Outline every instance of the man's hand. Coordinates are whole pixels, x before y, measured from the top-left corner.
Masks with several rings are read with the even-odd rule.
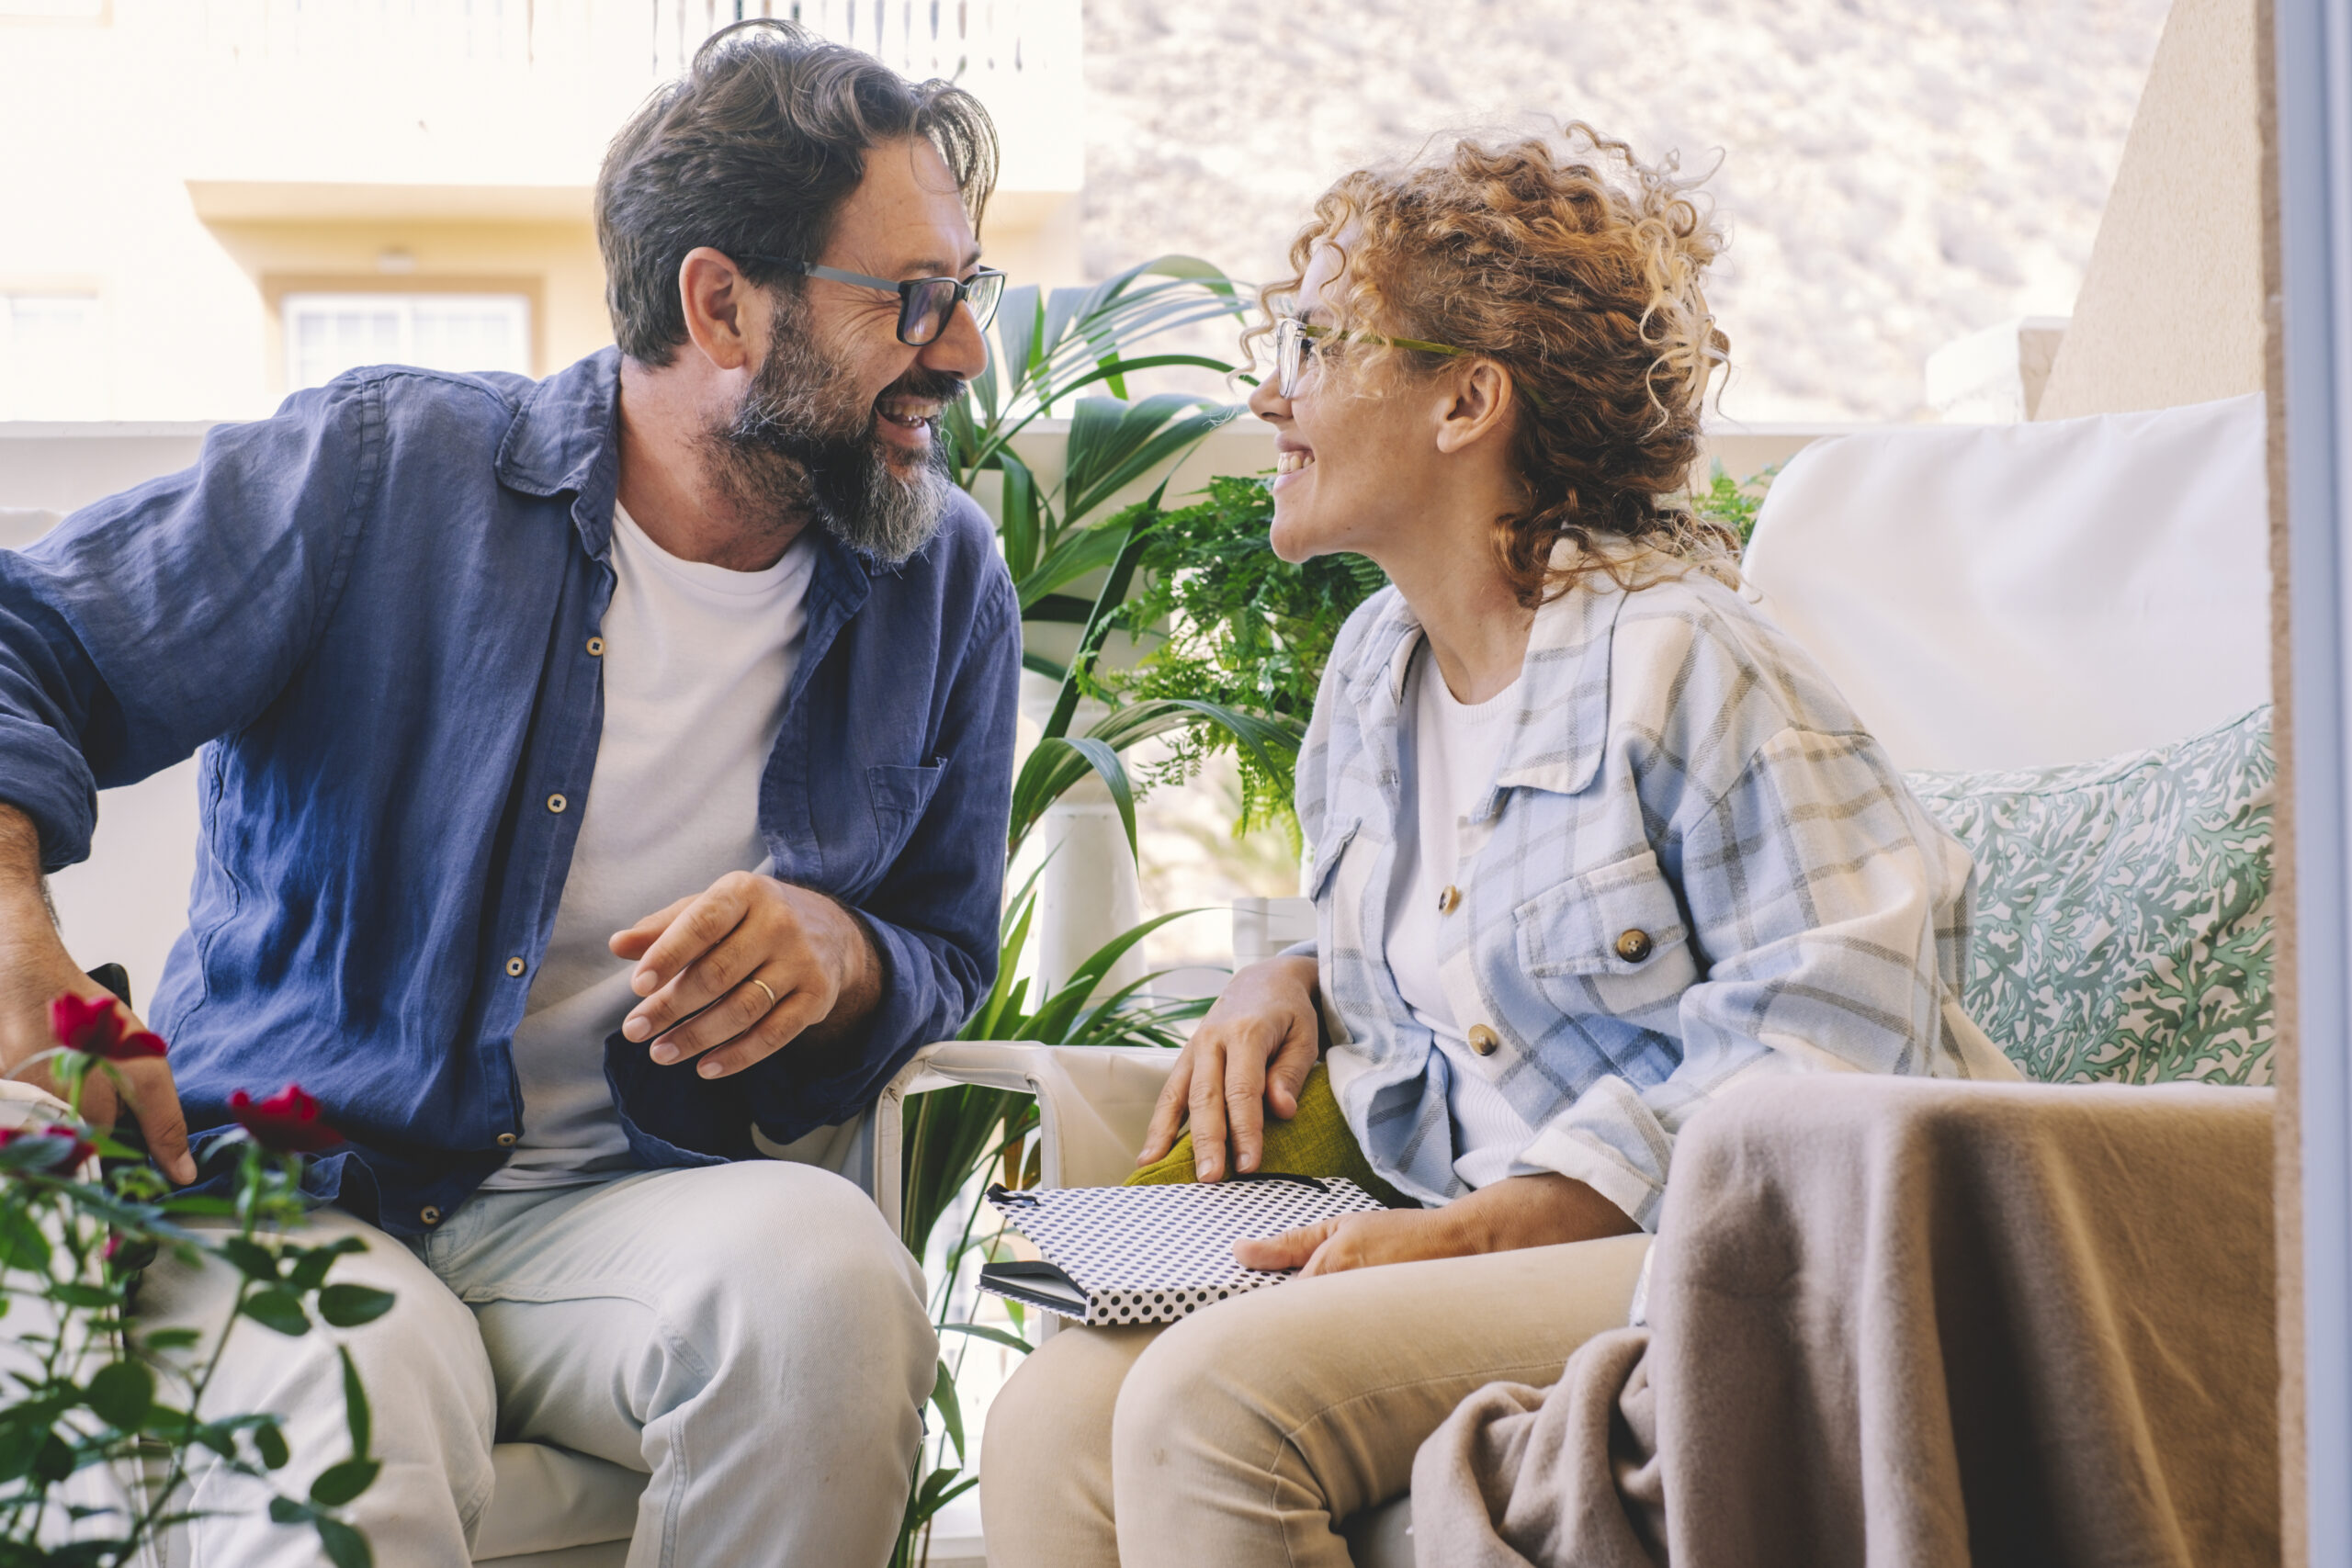
[[[1136,1165],[1146,1166],[1168,1155],[1190,1115],[1198,1179],[1213,1183],[1226,1175],[1227,1137],[1231,1140],[1234,1169],[1255,1172],[1263,1152],[1263,1114],[1269,1110],[1281,1120],[1296,1115],[1298,1093],[1319,1056],[1319,1023],[1315,1006],[1317,963],[1312,958],[1278,957],[1249,966],[1236,975],[1185,1045],[1159,1096]]]
[[[1626,1234],[1638,1228],[1631,1219],[1586,1184],[1555,1174],[1508,1178],[1440,1208],[1354,1214],[1321,1221],[1267,1238],[1236,1242],[1236,1258],[1249,1269],[1297,1271],[1304,1277],[1392,1263],[1550,1246]]]
[[[665,1065],[702,1055],[695,1071],[707,1079],[739,1073],[820,1025],[824,1035],[842,1033],[870,1012],[879,998],[882,963],[864,925],[836,902],[820,894],[763,875],[731,872],[701,894],[679,900],[610,939],[613,953],[638,964],[631,987],[644,999],[624,1021],[623,1034],[633,1042],[650,1042],[650,1058]]]
[[[61,993],[112,1000],[110,993],[86,976],[63,947],[41,894],[37,833],[28,818],[15,807],[0,804],[0,1072],[14,1077],[25,1063],[57,1044],[51,1032],[49,1006]],[[170,1179],[186,1185],[198,1175],[187,1147],[187,1127],[172,1074],[164,1059],[150,1057],[115,1064],[123,1084],[120,1095],[105,1069],[93,1070],[85,1082],[82,1109],[85,1119],[100,1127],[115,1123],[126,1100],[153,1156]],[[24,1079],[53,1093],[59,1089],[46,1070],[23,1074]],[[133,1029],[145,1027],[126,1009],[120,1009]]]

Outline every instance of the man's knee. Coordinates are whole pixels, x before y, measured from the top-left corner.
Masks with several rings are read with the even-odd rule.
[[[798,1380],[870,1382],[877,1369],[892,1369],[903,1379],[914,1402],[928,1395],[935,1369],[937,1340],[927,1313],[922,1272],[869,1198],[853,1184],[822,1169],[782,1162],[753,1161],[708,1169],[702,1207],[724,1231],[713,1245],[695,1247],[673,1289],[688,1289],[703,1301],[687,1314],[725,1337],[763,1349],[756,1359],[790,1363]],[[729,1347],[711,1347],[723,1360]]]

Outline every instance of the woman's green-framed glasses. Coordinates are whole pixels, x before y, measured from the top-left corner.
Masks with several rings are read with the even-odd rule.
[[[1296,316],[1285,315],[1277,318],[1274,333],[1278,393],[1286,400],[1295,395],[1299,381],[1311,356],[1310,344],[1329,338],[1346,338],[1450,355],[1461,355],[1469,351],[1449,344],[1360,332],[1347,332],[1314,325]]]
[[[898,294],[901,301],[896,333],[899,342],[910,346],[929,345],[944,331],[957,302],[968,302],[978,329],[984,332],[990,323],[1005,288],[1006,274],[992,268],[979,268],[968,278],[939,276],[897,281],[783,257],[747,254],[740,259],[782,268],[797,274]]]

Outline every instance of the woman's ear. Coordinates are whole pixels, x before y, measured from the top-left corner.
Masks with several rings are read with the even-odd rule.
[[[1490,359],[1474,358],[1440,383],[1445,389],[1438,415],[1437,444],[1439,451],[1450,455],[1462,453],[1496,436],[1509,434],[1515,411],[1516,389],[1508,374]]]

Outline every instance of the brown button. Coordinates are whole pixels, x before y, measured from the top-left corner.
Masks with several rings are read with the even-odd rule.
[[[550,795],[547,801],[548,809],[552,813],[560,814],[567,808],[568,803],[566,796],[560,793]]]
[[[1477,1024],[1469,1029],[1466,1035],[1466,1041],[1472,1050],[1481,1057],[1491,1055],[1499,1046],[1499,1038],[1494,1030],[1484,1024]]]
[[[1625,963],[1637,964],[1645,961],[1653,952],[1653,942],[1648,933],[1639,929],[1630,929],[1622,933],[1615,942],[1615,953]]]
[[[442,1217],[442,1212],[436,1207],[428,1205],[420,1210],[420,1218],[424,1224],[429,1225],[438,1224]]]
[[[1440,894],[1438,899],[1438,908],[1441,915],[1450,915],[1460,904],[1460,893],[1456,886],[1449,885]]]
[[[503,1147],[510,1147],[515,1145],[518,1140],[516,1134],[511,1132],[502,1134],[497,1136],[496,1143]]]
[[[590,637],[585,645],[585,650],[592,657],[601,657],[605,648],[604,639],[600,637]]]
[[[505,962],[505,971],[511,976],[519,977],[525,973],[526,965],[524,959],[515,955]]]

